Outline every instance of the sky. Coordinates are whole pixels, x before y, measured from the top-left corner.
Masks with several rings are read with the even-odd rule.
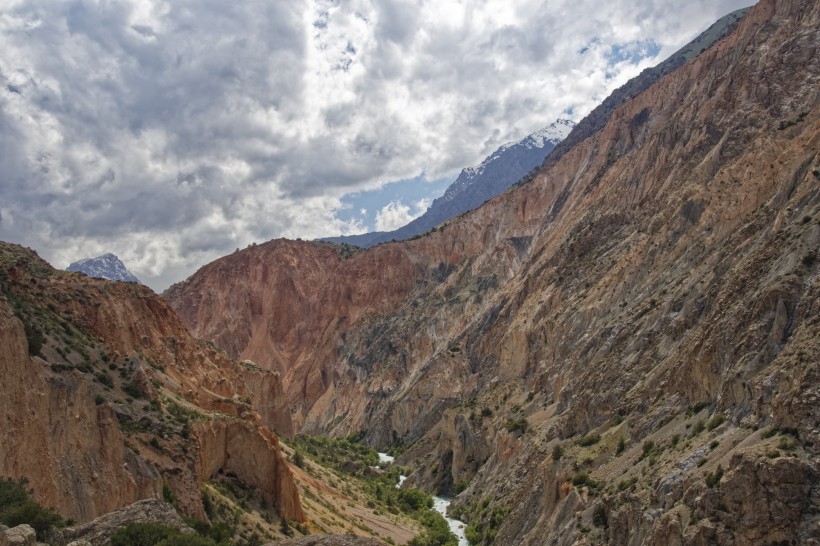
[[[280,237],[307,239],[396,228],[422,213],[464,167],[474,165],[504,143],[519,140],[561,117],[578,121],[614,89],[647,67],[657,64],[726,13],[753,3],[748,0],[429,0],[243,0],[0,0],[0,239],[30,246],[56,267],[108,252],[116,253],[143,282],[160,292],[214,259],[249,245]]]

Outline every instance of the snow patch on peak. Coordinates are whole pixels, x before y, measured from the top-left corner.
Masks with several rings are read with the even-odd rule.
[[[561,119],[540,130],[535,132],[520,142],[525,146],[543,148],[548,143],[555,145],[567,137],[576,124],[570,120]]]
[[[117,256],[111,253],[107,253],[94,258],[88,258],[79,260],[68,266],[67,271],[80,272],[85,274],[90,277],[107,279],[113,281],[140,282],[125,266]]]

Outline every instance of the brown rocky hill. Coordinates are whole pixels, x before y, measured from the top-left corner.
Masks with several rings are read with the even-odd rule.
[[[27,479],[38,501],[57,509],[63,516],[84,522],[143,498],[173,498],[178,509],[189,516],[204,517],[200,485],[222,473],[232,474],[257,490],[280,515],[300,522],[304,519],[296,486],[271,428],[288,435],[292,426],[278,375],[233,361],[213,345],[193,339],[167,304],[150,290],[137,284],[105,281],[53,269],[28,249],[0,242],[0,374],[4,378],[0,387],[0,476]]]
[[[606,124],[525,183],[416,240],[379,246],[346,259],[331,245],[276,240],[217,260],[165,294],[191,330],[241,357],[282,372],[297,428],[336,434],[363,431],[374,446],[406,445],[400,461],[415,468],[414,483],[459,494],[454,503],[477,543],[560,544],[603,542],[618,544],[734,544],[811,543],[820,539],[818,490],[820,307],[817,266],[820,237],[820,6],[812,0],[761,0],[724,39],[613,110]]]

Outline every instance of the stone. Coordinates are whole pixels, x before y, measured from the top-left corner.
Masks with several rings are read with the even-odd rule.
[[[23,524],[0,532],[0,546],[33,546],[36,541],[36,532],[32,527],[26,524]]]
[[[119,529],[133,523],[157,523],[177,528],[186,533],[194,533],[193,529],[188,527],[173,507],[166,502],[156,499],[146,499],[134,503],[123,508],[99,517],[89,523],[65,529],[64,533],[65,539],[71,543],[80,542],[89,543],[93,546],[101,546],[108,543],[112,535]]]

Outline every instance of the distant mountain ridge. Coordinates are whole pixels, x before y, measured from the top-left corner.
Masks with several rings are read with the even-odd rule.
[[[358,235],[324,238],[324,242],[345,243],[367,248],[374,245],[392,240],[404,240],[422,234],[452,218],[477,207],[503,192],[544,161],[550,152],[571,132],[575,125],[573,121],[561,118],[555,122],[529,135],[520,141],[508,143],[500,147],[477,166],[464,168],[456,180],[449,186],[442,197],[435,199],[426,212],[406,225],[396,230],[388,232],[374,232]]]
[[[110,252],[94,258],[81,259],[73,263],[68,266],[67,271],[83,273],[90,277],[97,278],[102,278],[114,281],[118,281],[133,282],[141,284],[138,278],[129,271],[118,257]]]

